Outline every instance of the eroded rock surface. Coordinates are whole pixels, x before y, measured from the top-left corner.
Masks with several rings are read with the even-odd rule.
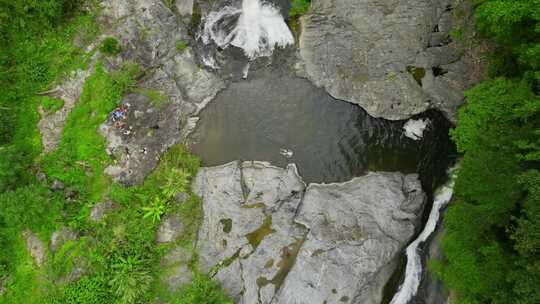
[[[160,155],[171,146],[185,139],[195,126],[199,113],[224,86],[223,80],[198,66],[191,47],[179,51],[176,46],[177,42],[189,43],[190,39],[187,32],[188,24],[161,1],[110,0],[104,3],[104,21],[111,25],[111,30],[105,34],[117,38],[122,46],[122,51],[118,57],[109,59],[107,65],[111,68],[118,68],[126,63],[137,63],[145,73],[138,83],[139,89],[124,98],[120,106],[127,111],[126,117],[120,121],[107,120],[100,128],[100,132],[107,138],[108,152],[116,158],[116,163],[107,168],[106,172],[116,180],[126,184],[140,183],[155,166]]]
[[[309,12],[302,20],[302,27],[299,45],[303,66],[299,70],[317,85],[325,88],[333,97],[360,105],[372,116],[395,120],[404,119],[434,107],[444,112],[449,119],[454,120],[457,107],[463,102],[463,91],[472,85],[472,75],[471,59],[463,55],[449,37],[455,0],[418,0],[413,2],[406,0],[313,0]]]
[[[218,268],[215,276],[238,303],[337,303],[341,301],[349,303],[379,303],[383,287],[394,270],[398,255],[413,235],[425,199],[417,175],[403,175],[399,173],[372,173],[341,184],[312,184],[306,189],[293,164],[284,169],[272,166],[264,162],[233,162],[221,166],[201,169],[196,178],[193,188],[203,201],[204,219],[199,232],[198,246],[202,271]]]

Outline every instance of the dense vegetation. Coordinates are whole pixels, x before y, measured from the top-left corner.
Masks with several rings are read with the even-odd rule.
[[[135,80],[139,72],[137,65],[129,64],[116,71],[106,71],[101,62],[105,56],[113,56],[121,52],[121,45],[114,38],[105,38],[94,51],[82,51],[97,38],[100,28],[94,21],[99,9],[93,1],[53,0],[0,0],[0,261],[0,303],[79,303],[152,303],[158,298],[171,299],[170,303],[203,303],[213,304],[230,303],[218,285],[207,276],[197,272],[196,251],[188,265],[195,275],[195,282],[177,291],[169,291],[158,278],[168,270],[160,264],[161,257],[175,245],[194,252],[193,243],[202,215],[200,200],[190,191],[189,183],[199,167],[199,160],[180,146],[173,147],[163,156],[157,169],[138,187],[125,187],[111,181],[102,171],[113,161],[105,152],[105,141],[96,131],[99,124],[103,123],[127,91],[140,91]],[[64,107],[63,101],[45,93],[76,69],[89,69],[91,56],[99,50],[101,54],[93,64],[91,75],[86,79],[80,99],[67,118],[58,148],[49,153],[43,153],[37,123],[40,118],[38,108],[49,114]],[[49,247],[52,233],[66,226],[78,232],[79,237],[62,243],[56,250],[47,250],[44,264],[38,268],[28,250],[25,238],[31,233]],[[161,219],[170,214],[179,215],[184,225],[184,233],[174,244],[158,245],[155,240],[156,231]],[[113,201],[117,208],[98,223],[89,219],[90,208],[102,201]],[[181,204],[174,203],[174,197],[184,191],[188,198]],[[146,93],[155,97],[156,103],[164,102],[165,97],[147,89]],[[53,181],[63,184],[63,189],[51,187]]]
[[[492,46],[489,68],[489,78],[467,92],[467,105],[460,110],[458,124],[452,135],[463,157],[455,187],[455,199],[444,218],[445,235],[442,244],[446,260],[432,265],[434,269],[456,294],[458,303],[513,303],[526,304],[540,303],[540,77],[540,0],[481,0],[475,2],[475,13],[477,29]]]

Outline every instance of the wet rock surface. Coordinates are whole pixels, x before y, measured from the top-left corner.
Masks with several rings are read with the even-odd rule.
[[[472,85],[472,69],[470,59],[460,51],[449,35],[452,28],[454,0],[422,0],[413,2],[404,0],[313,0],[308,14],[302,18],[302,26],[299,44],[301,61],[299,73],[308,77],[314,84],[325,88],[333,97],[360,105],[372,116],[395,120],[404,119],[424,111],[429,108],[437,108],[444,112],[448,118],[454,121],[457,107],[463,103],[463,90]]]
[[[199,232],[198,248],[202,270],[207,271],[214,267],[219,267],[214,276],[235,299],[237,303],[331,303],[343,302],[354,303],[379,303],[384,285],[394,270],[398,254],[411,238],[418,222],[425,198],[417,175],[405,175],[398,173],[372,173],[341,184],[312,184],[306,187],[293,164],[284,169],[276,167],[264,162],[233,162],[221,166],[202,169],[195,180],[194,190],[203,200],[204,220]]]

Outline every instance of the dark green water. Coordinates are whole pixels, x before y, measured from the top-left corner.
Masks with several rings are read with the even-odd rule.
[[[329,182],[344,181],[369,171],[398,171],[406,173],[421,172],[426,188],[430,188],[439,173],[444,174],[453,154],[453,147],[448,138],[448,123],[437,113],[426,114],[433,122],[431,129],[426,133],[423,140],[415,141],[404,136],[402,128],[404,121],[388,121],[371,117],[358,106],[334,99],[323,90],[315,87],[305,79],[298,78],[286,70],[264,68],[250,74],[248,80],[239,80],[232,83],[203,110],[199,124],[192,137],[192,151],[201,157],[205,166],[219,165],[234,160],[264,160],[280,166],[295,162],[305,182]],[[291,149],[294,154],[290,159],[280,154],[280,149]]]

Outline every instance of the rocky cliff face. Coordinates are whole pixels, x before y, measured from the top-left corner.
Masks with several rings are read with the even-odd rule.
[[[312,184],[306,187],[292,164],[284,170],[264,162],[234,162],[222,166],[202,169],[195,180],[194,190],[203,200],[204,220],[199,233],[198,247],[202,269],[211,271],[238,303],[336,303],[340,301],[348,303],[380,303],[383,287],[395,269],[397,256],[413,235],[425,199],[417,175],[405,175],[398,173],[371,173],[342,184]]]
[[[471,59],[463,54],[449,36],[452,27],[454,0],[313,0],[308,14],[302,18],[302,25],[299,45],[301,61],[300,74],[306,76],[318,86],[324,87],[333,97],[359,105],[371,115],[393,120],[406,118],[424,111],[429,108],[436,108],[444,112],[449,119],[454,120],[457,108],[464,101],[463,93],[472,83]]]

